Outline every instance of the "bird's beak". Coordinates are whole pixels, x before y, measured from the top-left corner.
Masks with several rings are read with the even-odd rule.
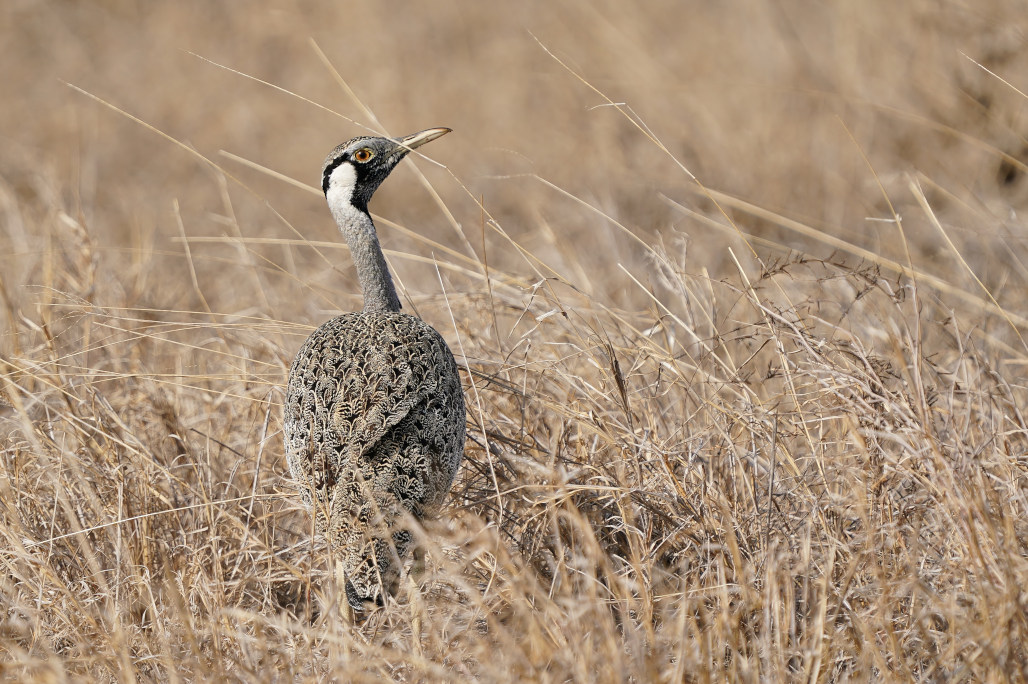
[[[453,129],[445,128],[432,128],[410,135],[396,139],[399,146],[409,151],[422,145],[438,138],[450,132]]]

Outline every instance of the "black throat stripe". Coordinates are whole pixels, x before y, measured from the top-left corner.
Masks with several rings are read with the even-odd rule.
[[[347,161],[347,154],[342,154],[324,169],[322,185],[323,193],[327,196],[331,175],[334,170],[343,163]]]

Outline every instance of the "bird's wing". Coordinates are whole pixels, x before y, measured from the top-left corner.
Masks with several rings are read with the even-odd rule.
[[[429,336],[419,335],[397,339],[386,333],[379,337],[377,344],[365,346],[351,356],[348,368],[340,369],[330,422],[348,459],[360,459],[393,428],[408,415],[413,407],[424,402],[437,391],[439,382],[438,371],[439,344]]]

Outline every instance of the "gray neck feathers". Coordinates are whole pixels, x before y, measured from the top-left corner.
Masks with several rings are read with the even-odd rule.
[[[401,311],[401,305],[379,243],[376,230],[370,216],[365,212],[354,207],[346,196],[345,201],[334,202],[333,192],[328,192],[329,206],[351,254],[362,289],[365,311]]]

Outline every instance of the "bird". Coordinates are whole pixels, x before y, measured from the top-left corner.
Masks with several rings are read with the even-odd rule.
[[[312,511],[315,532],[324,535],[343,575],[346,603],[354,610],[365,611],[384,604],[385,597],[395,595],[402,563],[413,544],[408,515],[419,520],[437,512],[451,487],[463,457],[465,438],[465,402],[457,364],[442,335],[420,318],[404,313],[367,206],[377,188],[410,151],[451,131],[447,128],[432,128],[400,138],[359,136],[337,146],[327,157],[322,168],[322,188],[331,212],[350,251],[363,295],[363,309],[328,320],[308,337],[296,355],[289,370],[284,409],[283,432],[288,465],[304,504]]]

